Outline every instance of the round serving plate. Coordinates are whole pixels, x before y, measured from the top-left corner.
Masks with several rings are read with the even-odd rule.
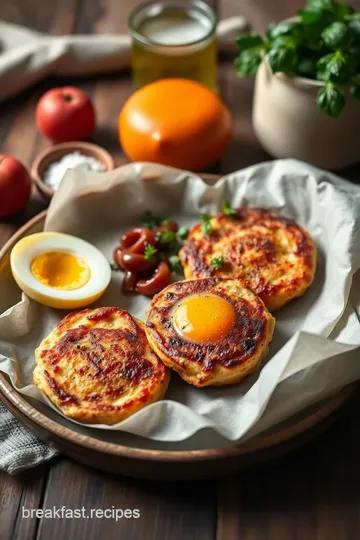
[[[92,429],[74,424],[44,405],[18,393],[4,374],[0,373],[0,398],[13,414],[42,440],[54,446],[67,455],[84,464],[113,473],[134,477],[154,479],[181,480],[221,476],[259,463],[281,455],[305,443],[322,431],[336,418],[357,388],[356,384],[346,387],[335,395],[309,408],[268,431],[240,444],[234,444],[221,438],[215,443],[213,438],[208,442],[209,433],[199,432],[188,440],[177,443],[168,443],[156,442],[126,433]],[[46,215],[46,211],[39,214],[22,227],[7,243],[0,252],[0,313],[20,300],[21,293],[12,277],[10,266],[10,252],[15,243],[24,236],[43,230]]]

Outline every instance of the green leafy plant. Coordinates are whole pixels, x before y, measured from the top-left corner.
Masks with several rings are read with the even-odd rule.
[[[264,36],[252,32],[237,38],[236,42],[241,51],[234,63],[237,75],[241,77],[255,74],[264,56],[274,74],[280,72],[295,76],[299,76],[323,82],[325,84],[319,88],[317,96],[317,106],[325,113],[335,119],[339,116],[345,104],[344,86],[348,87],[350,92],[355,98],[360,99],[360,12],[356,12],[348,3],[331,0],[308,0],[305,9],[297,11],[297,20],[280,22],[269,26]]]

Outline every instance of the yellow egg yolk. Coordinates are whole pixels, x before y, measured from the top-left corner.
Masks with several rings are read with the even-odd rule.
[[[31,264],[31,271],[36,279],[45,285],[56,289],[71,290],[77,289],[83,286],[89,281],[91,271],[84,260],[68,252],[56,251],[51,251],[42,253],[34,258]]]
[[[179,334],[191,341],[198,342],[214,342],[218,341],[228,334],[234,326],[236,318],[234,310],[231,304],[223,298],[217,295],[207,294],[189,296],[180,302],[175,308],[173,314],[173,323],[176,330]]]

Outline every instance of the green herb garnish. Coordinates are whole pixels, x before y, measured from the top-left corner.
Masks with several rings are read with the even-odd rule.
[[[211,222],[212,216],[211,216],[207,214],[202,214],[201,216],[202,226],[201,224],[201,229],[204,234],[210,234],[212,231],[212,226]]]
[[[169,257],[169,263],[172,270],[172,271],[176,271],[181,269],[181,264],[179,256],[175,255],[173,255]]]
[[[220,257],[213,258],[211,261],[211,265],[216,269],[220,269],[223,265],[225,261],[223,256],[218,256]]]
[[[331,0],[308,0],[305,9],[297,11],[297,21],[282,22],[270,25],[264,36],[252,32],[238,38],[236,42],[241,51],[235,62],[235,68],[238,76],[242,77],[254,74],[265,55],[272,71],[286,73],[292,76],[299,76],[321,81],[325,84],[318,89],[317,104],[321,111],[334,118],[340,116],[345,104],[345,95],[342,87],[347,86],[354,97],[360,100],[360,12],[356,12],[348,3]]]
[[[231,207],[229,202],[225,201],[222,207],[222,209],[223,213],[228,216],[235,217],[239,216],[238,215],[237,211],[233,208]]]
[[[147,245],[146,246],[144,252],[144,256],[147,261],[152,262],[155,260],[157,252],[158,251],[153,245],[149,244]]]
[[[160,225],[164,221],[161,217],[154,215],[151,211],[147,211],[142,217],[141,219],[141,223],[144,228],[153,229]]]
[[[180,227],[177,233],[178,237],[182,240],[186,240],[189,234],[189,229],[186,227]]]
[[[175,242],[176,240],[176,234],[174,231],[167,229],[158,232],[156,236],[158,241],[163,244],[171,244]]]
[[[110,267],[112,271],[120,271],[121,269],[120,267],[113,263],[109,263]]]

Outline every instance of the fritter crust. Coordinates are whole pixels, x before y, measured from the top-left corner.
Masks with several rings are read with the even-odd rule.
[[[308,233],[293,220],[280,215],[273,211],[261,208],[238,208],[236,216],[229,216],[221,212],[211,219],[212,231],[208,234],[203,233],[200,224],[194,226],[179,253],[186,279],[213,277],[229,277],[243,280],[244,285],[258,294],[270,311],[275,311],[296,297],[302,296],[314,279],[317,255],[316,248]],[[224,264],[218,270],[212,266],[211,261],[218,256],[224,257]]]
[[[154,297],[147,310],[146,327],[147,338],[152,348],[166,365],[177,372],[187,382],[198,387],[211,385],[218,386],[238,383],[258,368],[267,352],[273,335],[275,321],[259,297],[249,290],[242,287],[238,280],[210,278],[178,282],[170,285]],[[177,333],[172,323],[172,312],[176,305],[187,296],[205,293],[216,294],[228,301],[233,307],[237,320],[231,332],[222,339],[213,343],[197,343],[189,341]]]
[[[130,416],[148,404],[158,400],[164,396],[169,382],[170,372],[151,349],[147,341],[143,323],[133,317],[126,311],[113,307],[88,309],[68,314],[35,351],[36,366],[34,372],[34,382],[65,415],[80,422],[114,424]]]

